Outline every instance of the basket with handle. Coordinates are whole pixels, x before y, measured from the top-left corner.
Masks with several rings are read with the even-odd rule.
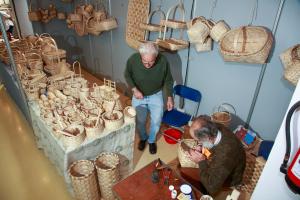
[[[98,188],[96,171],[93,162],[88,160],[80,160],[73,162],[70,166],[67,173],[69,174],[74,192],[76,199],[85,200],[100,200],[100,193]]]
[[[202,52],[211,51],[212,49],[212,39],[211,37],[207,37],[203,43],[196,43],[194,44],[195,46],[196,51],[198,52]]]
[[[152,11],[151,11],[149,15],[146,23],[142,23],[140,24],[140,28],[146,31],[145,40],[148,38],[149,32],[160,32],[160,34],[163,30],[163,26],[160,24],[154,24],[150,22],[155,14],[160,14],[160,21],[166,19],[166,17],[165,13],[161,10],[161,6],[158,6],[158,8]],[[162,35],[158,36],[161,37],[161,36]]]
[[[86,22],[86,31],[89,33],[97,36],[101,34],[100,33],[103,31],[98,31],[96,25],[96,21],[94,17],[91,17],[87,19]]]
[[[185,11],[182,0],[180,0],[180,2],[176,5],[170,8],[167,13],[166,20],[161,22],[164,26],[164,30],[163,37],[162,39],[158,38],[156,41],[159,46],[166,49],[173,51],[175,51],[189,47],[188,46],[188,42],[182,39],[183,37],[183,29],[186,28],[186,22],[184,21],[185,17]],[[167,27],[174,28],[178,28],[182,29],[180,30],[181,32],[180,39],[172,38],[166,38]],[[170,14],[173,10],[174,12],[178,9],[179,10],[182,16],[182,18],[181,20],[169,19]]]
[[[41,21],[42,17],[40,10],[34,10],[33,12],[32,7],[32,1],[30,0],[29,3],[29,8],[28,17],[30,21]]]
[[[99,121],[98,118],[86,119],[84,123],[86,134],[86,136],[88,140],[92,140],[100,136],[101,133],[103,132],[104,128],[103,120],[101,118],[100,120],[101,114],[100,109],[99,111]]]
[[[222,124],[228,127],[230,125],[231,121],[231,114],[232,112],[235,116],[236,115],[236,111],[234,107],[230,104],[228,103],[222,103],[221,105],[217,106],[211,116],[212,121]]]
[[[32,53],[27,53],[29,54],[25,54],[25,55],[27,59],[28,67],[32,70],[42,70],[43,68],[43,62],[42,58],[40,54]]]
[[[140,24],[143,23],[147,22],[150,6],[150,1],[148,0],[129,0],[128,7],[127,19],[126,30],[126,42],[131,48],[138,49],[141,43],[140,41],[144,40],[145,36],[145,31],[139,28]]]
[[[119,181],[120,179],[120,174],[119,170],[120,166],[120,159],[118,155],[114,153],[109,153],[105,152],[103,153],[102,153],[95,159],[94,164],[96,166],[99,185],[101,193],[101,196],[103,200],[115,200],[115,198],[114,194],[112,190],[113,185]]]
[[[207,21],[204,17],[200,16],[200,17],[193,18],[188,24],[188,28],[187,32],[189,40],[192,43],[204,43],[210,32],[210,28],[208,25]]]
[[[54,39],[53,38],[49,38],[49,40],[52,42],[47,44],[52,47],[52,50],[44,52],[42,52],[42,56],[43,60],[44,61],[46,65],[50,65],[59,63],[61,59],[66,58],[66,51],[62,49],[58,49],[57,45]]]
[[[122,112],[120,111],[113,110],[110,112],[106,112],[102,114],[102,120],[104,121],[105,127],[108,130],[115,130],[121,127],[124,123],[124,116]],[[111,117],[112,116],[114,117]]]
[[[212,39],[217,42],[219,42],[223,37],[230,29],[229,25],[223,20],[221,20],[216,23],[214,21],[210,20],[213,24],[213,26],[212,26],[209,34]]]
[[[198,163],[197,163],[193,161],[189,158],[189,149],[191,149],[195,148],[198,144],[198,142],[196,140],[192,139],[183,139],[178,148],[178,157],[181,167],[199,168]],[[182,144],[183,143],[185,144]]]
[[[286,51],[287,53],[281,54],[280,57],[285,67],[284,72],[284,78],[290,82],[292,84],[296,86],[300,77],[300,45],[295,45],[295,46],[291,48]],[[290,55],[288,56],[286,56],[286,54]]]
[[[95,26],[97,31],[107,31],[117,28],[118,26],[116,18],[112,17],[105,19],[101,21],[97,21]]]

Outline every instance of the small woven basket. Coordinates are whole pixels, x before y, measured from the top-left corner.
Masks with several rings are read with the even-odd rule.
[[[88,140],[95,140],[93,139],[98,138],[103,131],[104,129],[103,121],[100,119],[96,128],[95,123],[97,122],[94,122],[98,120],[97,119],[89,120],[90,119],[86,120],[84,124],[86,133],[86,136]]]
[[[120,174],[119,170],[120,164],[120,160],[117,154],[113,153],[102,153],[95,159],[94,164],[96,166],[99,185],[101,193],[101,196],[103,200],[115,200],[115,197],[112,190],[113,185],[119,181],[120,179]]]
[[[203,44],[208,36],[210,32],[210,31],[208,24],[207,26],[206,19],[200,16],[201,17],[193,18],[189,23],[187,32],[189,39],[189,41],[192,43],[201,43]]]
[[[250,63],[261,64],[266,63],[268,57],[273,43],[273,37],[271,32],[264,27],[256,26],[245,26],[239,28],[228,31],[220,41],[220,52],[222,55],[224,60],[230,62],[235,62]]]
[[[226,23],[224,20],[221,20],[216,23],[213,24],[215,25],[211,28],[210,32],[210,36],[214,41],[219,42],[223,37],[230,29],[230,28]]]
[[[203,42],[205,43],[195,43],[195,48],[197,52],[202,52],[211,51],[212,49],[212,39],[211,37],[207,37],[205,41]]]
[[[181,143],[178,148],[178,157],[181,167],[199,168],[198,163],[196,163],[189,158],[189,153],[186,148],[185,150],[182,145]],[[196,140],[192,139],[184,139],[182,142],[186,144],[187,146],[191,148],[195,148],[198,144],[198,142]]]
[[[230,125],[231,121],[231,112],[229,111],[232,111],[235,116],[236,112],[235,109],[231,104],[227,103],[222,103],[222,104],[216,107],[217,108],[213,113],[211,116],[212,121],[222,124],[228,127]]]
[[[102,120],[104,121],[105,127],[106,129],[110,130],[114,130],[120,128],[124,123],[124,117],[123,113],[119,111],[113,110],[113,115],[116,115],[117,117],[117,119],[108,119],[108,116],[109,112],[106,112],[102,114]]]
[[[124,112],[124,118],[125,122],[135,122],[136,116],[136,112],[135,108],[131,106],[127,106],[127,108],[126,106],[123,112]]]
[[[75,125],[71,125],[65,129],[69,131],[76,130],[76,129],[80,132],[76,135],[72,136],[68,136],[63,134],[62,137],[63,144],[67,151],[70,150],[74,149],[80,145],[84,140],[86,135],[84,129],[85,128],[81,125],[77,125],[73,124]]]
[[[95,27],[97,31],[107,31],[117,28],[118,26],[116,18],[107,18],[109,19],[105,19],[96,24]]]
[[[100,200],[100,196],[98,187],[97,183],[97,179],[96,172],[93,162],[92,162],[88,160],[79,160],[73,163],[72,163],[70,167],[69,168],[68,173],[71,179],[72,186],[75,194],[76,199],[85,200]]]
[[[172,38],[166,39],[165,40],[158,38],[156,41],[159,46],[172,51],[175,51],[187,48],[188,46],[188,42],[184,40]]]

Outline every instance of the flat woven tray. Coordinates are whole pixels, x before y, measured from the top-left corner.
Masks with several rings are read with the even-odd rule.
[[[141,23],[145,23],[147,22],[150,6],[150,1],[148,0],[129,0],[128,7],[127,19],[126,32],[126,41],[129,46],[137,50],[140,44],[139,40],[144,40],[145,35],[145,31],[139,28]]]

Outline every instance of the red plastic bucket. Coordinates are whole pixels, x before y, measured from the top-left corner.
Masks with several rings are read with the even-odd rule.
[[[164,131],[165,136],[164,134],[164,137],[165,141],[169,144],[175,144],[178,142],[168,137],[169,136],[173,138],[177,140],[181,139],[182,134],[183,134],[180,130],[172,128],[170,128]],[[167,134],[168,136],[166,136]]]

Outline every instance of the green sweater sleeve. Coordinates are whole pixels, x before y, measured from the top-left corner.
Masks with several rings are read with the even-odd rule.
[[[236,162],[235,159],[235,152],[233,152],[231,146],[230,148],[230,144],[225,144],[227,145],[222,145],[222,147],[217,149],[216,151],[210,160],[201,161],[199,164],[200,174],[200,180],[203,185],[210,194],[213,194],[219,191],[230,174],[232,169]]]
[[[167,97],[172,97],[173,95],[173,83],[174,83],[170,68],[169,64],[167,61],[166,74],[164,84],[164,86],[163,87],[166,93]]]
[[[135,85],[134,81],[132,77],[132,64],[131,59],[128,59],[126,64],[126,68],[124,73],[125,79],[130,88],[136,87],[135,86]]]

